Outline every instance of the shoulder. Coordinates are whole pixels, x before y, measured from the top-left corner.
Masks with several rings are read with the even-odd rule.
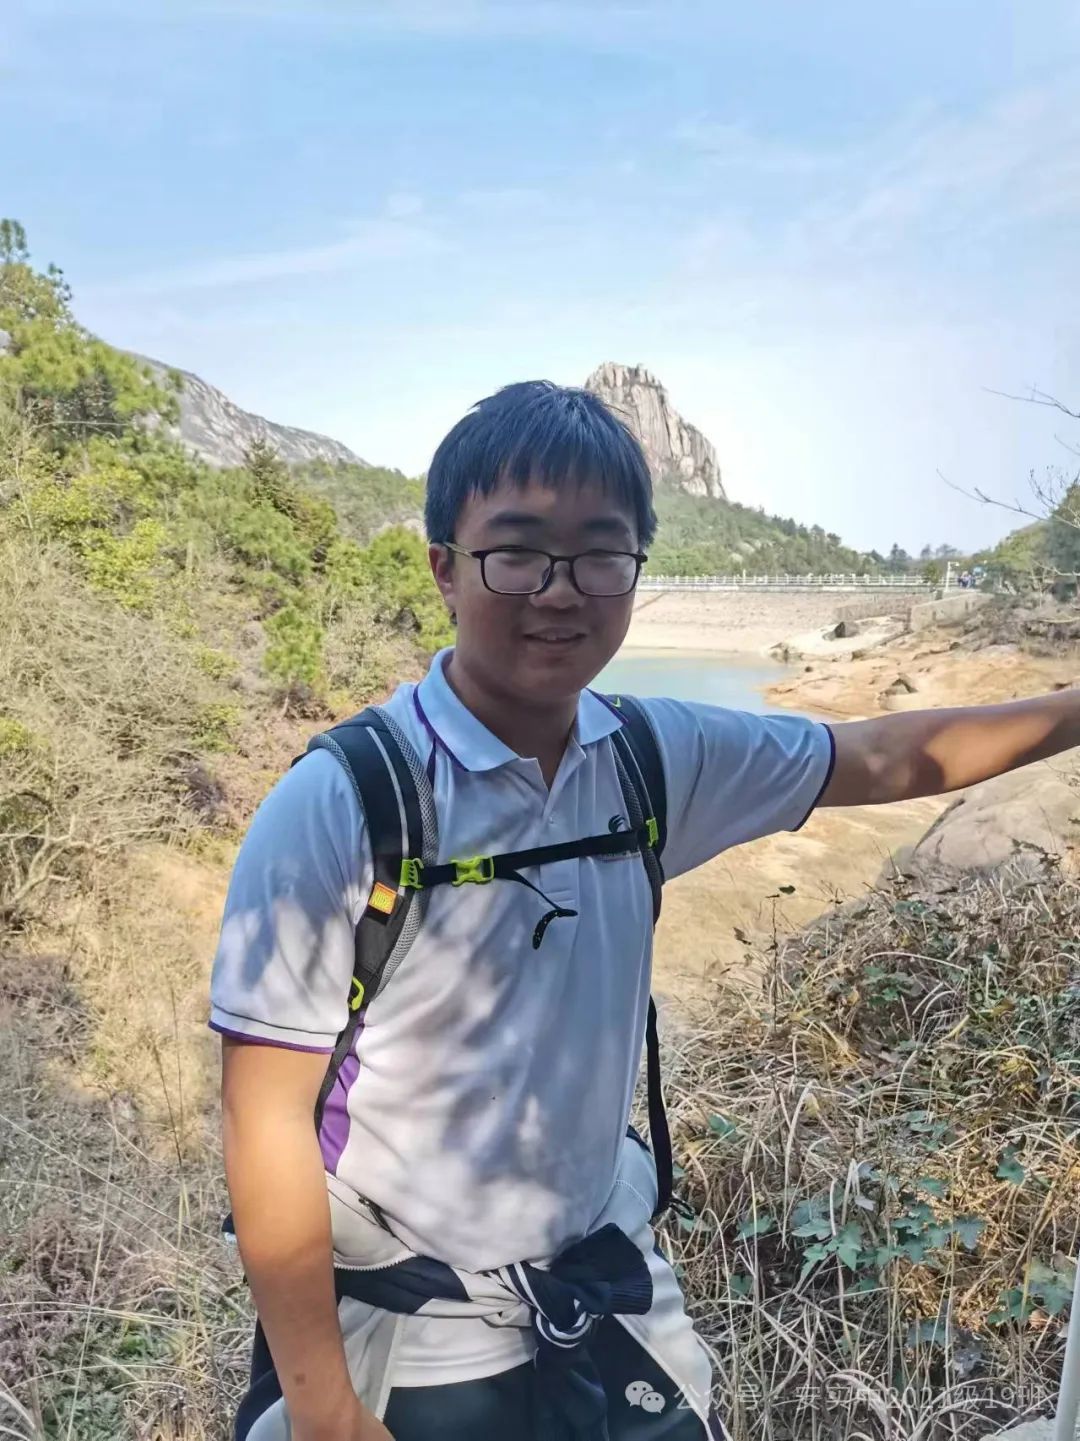
[[[733,780],[759,768],[774,777],[778,765],[830,747],[827,729],[817,722],[796,714],[776,713],[762,714],[667,698],[651,698],[640,702],[654,729],[669,783],[700,778],[703,769],[717,766],[720,779]]]

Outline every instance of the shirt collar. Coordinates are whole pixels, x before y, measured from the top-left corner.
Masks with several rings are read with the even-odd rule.
[[[448,648],[435,655],[427,674],[414,690],[414,701],[418,716],[434,743],[438,744],[459,766],[469,771],[491,770],[518,759],[518,755],[483,725],[456,695],[445,676],[444,668],[453,648]],[[585,689],[579,699],[574,738],[581,747],[595,743],[617,730],[624,722],[617,709],[597,693]]]

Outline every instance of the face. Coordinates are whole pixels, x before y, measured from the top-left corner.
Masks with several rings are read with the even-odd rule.
[[[595,597],[582,595],[571,582],[566,564],[559,564],[546,591],[532,595],[495,595],[483,585],[480,562],[433,544],[430,553],[435,580],[457,621],[456,663],[493,694],[534,705],[568,701],[590,683],[618,649],[626,633],[633,607],[633,595]],[[454,540],[462,549],[479,550],[502,546],[532,547],[560,555],[574,555],[593,550],[638,551],[635,517],[595,484],[558,490],[533,483],[520,487],[507,482],[488,495],[470,496],[459,517]]]

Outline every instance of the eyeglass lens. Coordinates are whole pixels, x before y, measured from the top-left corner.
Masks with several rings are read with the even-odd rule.
[[[484,581],[490,589],[506,594],[528,594],[537,592],[543,587],[551,564],[551,557],[543,552],[520,549],[490,550],[484,561]],[[572,563],[575,583],[582,592],[595,596],[612,596],[625,594],[634,586],[639,566],[635,555],[597,551],[575,556]]]

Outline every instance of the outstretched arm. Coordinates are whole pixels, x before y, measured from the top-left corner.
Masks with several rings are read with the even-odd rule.
[[[833,726],[835,760],[832,775],[819,803],[827,807],[888,802],[953,791],[1080,745],[1080,691],[1066,690],[1049,695],[994,705],[908,712]]]

